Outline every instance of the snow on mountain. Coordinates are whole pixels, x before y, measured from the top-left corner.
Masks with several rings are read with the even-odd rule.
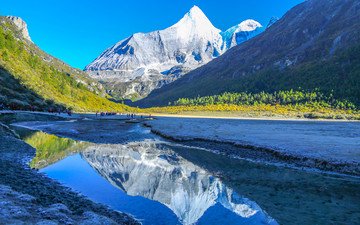
[[[189,42],[199,39],[203,39],[208,40],[214,42],[219,42],[221,38],[219,34],[221,31],[213,26],[209,20],[201,10],[201,9],[196,6],[194,6],[179,22],[164,31],[171,33],[169,34],[175,34],[176,38],[186,46],[187,46]]]
[[[264,30],[262,25],[256,21],[249,19],[250,20],[246,20],[241,23],[230,28],[224,32],[220,32],[223,38],[224,44],[223,49],[225,46],[226,50],[227,50],[234,46],[235,46],[255,36],[260,33]]]
[[[145,96],[153,90],[171,82],[179,78],[186,73],[206,63],[219,56],[232,47],[254,36],[262,31],[262,25],[253,20],[247,20],[223,32],[212,25],[210,21],[198,6],[194,6],[181,20],[174,25],[164,30],[156,31],[148,33],[137,33],[109,48],[84,69],[91,77],[103,81],[107,83],[106,87],[110,94],[117,92],[122,96],[128,96],[136,93],[141,96]]]

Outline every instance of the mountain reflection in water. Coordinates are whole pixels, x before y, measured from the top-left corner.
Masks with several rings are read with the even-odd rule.
[[[209,224],[203,216],[208,209],[215,207],[211,214],[217,213],[222,224],[278,224],[275,220],[270,217],[255,203],[246,198],[239,195],[205,170],[184,159],[171,149],[171,143],[153,140],[147,140],[140,142],[132,142],[125,145],[119,144],[95,144],[63,138],[41,132],[37,132],[25,138],[25,141],[38,150],[36,156],[31,163],[35,167],[42,168],[57,162],[70,154],[80,153],[81,157],[102,177],[108,181],[114,186],[120,189],[130,196],[141,196],[154,201],[160,202],[174,212],[181,224],[193,224],[202,220]],[[232,216],[230,221],[221,221],[223,210],[218,210],[219,205],[237,215],[236,222]],[[127,212],[132,213],[135,217],[140,216],[133,212]],[[144,224],[148,224],[145,218]]]
[[[208,208],[219,203],[225,208],[244,218],[250,218],[263,213],[259,206],[255,203],[235,193],[232,189],[227,187],[219,180],[201,168],[193,164],[179,156],[169,148],[159,143],[149,141],[150,142],[135,142],[124,145],[104,145],[104,144],[89,146],[80,154],[98,173],[112,184],[132,196],[142,196],[149,199],[158,201],[165,205],[172,210],[183,224],[192,224],[199,220]],[[270,217],[265,223],[274,222]]]

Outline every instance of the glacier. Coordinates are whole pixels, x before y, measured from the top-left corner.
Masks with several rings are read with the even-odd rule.
[[[117,93],[122,97],[127,97],[136,94],[137,96],[144,97],[152,91],[176,80],[185,74],[191,71],[219,56],[234,46],[239,44],[249,39],[262,32],[265,28],[259,23],[250,19],[243,22],[230,28],[224,32],[214,26],[198,6],[194,6],[182,19],[172,26],[166,29],[147,33],[137,33],[119,42],[105,51],[84,69],[91,77],[103,82],[109,94],[113,94]]]

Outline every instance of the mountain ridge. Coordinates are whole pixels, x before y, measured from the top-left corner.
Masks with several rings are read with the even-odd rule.
[[[153,92],[145,99],[134,104],[140,106],[163,106],[180,98],[193,98],[199,96],[219,94],[227,91],[234,92],[259,92],[263,91],[270,92],[302,88],[306,90],[323,89],[326,94],[330,94],[334,91],[334,95],[340,98],[352,98],[352,102],[358,105],[360,93],[356,89],[359,83],[356,77],[359,71],[355,70],[357,64],[354,60],[350,62],[346,57],[353,57],[352,49],[356,49],[360,42],[360,20],[356,15],[360,15],[359,2],[352,0],[335,0],[328,2],[320,0],[310,0],[296,6],[286,13],[281,19],[257,36],[231,49],[224,54],[205,65],[187,74],[177,81]],[[346,93],[346,89],[353,90],[352,93]],[[332,74],[326,75],[330,70]],[[344,53],[349,56],[343,57]],[[348,73],[347,78],[343,76]],[[347,67],[350,63],[354,64]]]
[[[251,20],[243,21],[246,23],[236,25],[231,34],[229,30],[224,32],[214,27],[210,21],[198,6],[194,6],[184,17],[175,24],[163,30],[154,31],[149,33],[137,33],[119,42],[106,50],[97,58],[84,69],[91,77],[97,80],[102,81],[110,94],[114,95],[114,92],[120,93],[121,96],[129,96],[133,94],[138,94],[141,96],[145,96],[153,90],[172,82],[180,77],[184,74],[208,62],[222,54],[230,48],[254,36],[262,31],[263,27],[258,22]]]

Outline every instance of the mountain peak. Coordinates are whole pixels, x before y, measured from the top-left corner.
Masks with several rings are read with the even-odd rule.
[[[113,87],[121,85],[121,90],[119,89],[111,94],[118,92],[120,96],[126,97],[136,93],[143,97],[151,91],[177,79],[186,73],[202,65],[219,56],[232,47],[251,38],[263,30],[256,28],[262,26],[255,21],[249,20],[234,27],[225,33],[215,27],[198,6],[193,6],[176,24],[163,30],[150,32],[146,34],[142,33],[137,33],[130,37],[119,42],[105,51],[96,59],[84,69],[94,78],[105,82]],[[239,28],[239,32],[235,31]]]
[[[204,16],[206,17],[202,10],[197,6],[195,4],[190,10],[188,13],[190,15],[195,17],[199,17]]]
[[[243,31],[252,31],[256,29],[257,28],[259,28],[263,26],[258,22],[254,20],[250,19],[244,21],[238,25],[240,30]]]
[[[185,14],[183,18],[177,23],[171,27],[169,28],[178,30],[178,33],[182,36],[187,36],[190,34],[196,34],[194,33],[201,34],[207,36],[213,36],[221,31],[215,27],[214,27],[210,21],[199,7],[195,5],[191,8],[189,12]]]
[[[209,23],[212,27],[213,26],[210,21],[206,16],[205,14],[198,6],[194,5],[190,10],[183,18],[184,19],[189,20],[200,25],[205,25],[209,26]]]
[[[198,6],[194,5],[190,10],[189,12],[184,15],[184,17],[178,22],[185,21],[186,21],[203,25],[206,25],[211,24],[212,27],[212,25],[210,21],[200,8]]]
[[[14,22],[15,24],[18,28],[22,34],[24,38],[32,42],[30,37],[29,34],[27,27],[27,25],[20,17],[10,16],[4,16]]]

